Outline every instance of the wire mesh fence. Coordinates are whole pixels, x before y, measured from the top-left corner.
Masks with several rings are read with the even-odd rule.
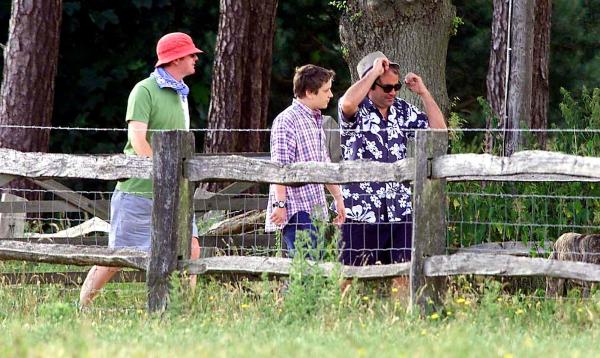
[[[552,249],[552,243],[565,233],[594,234],[600,228],[600,190],[595,182],[575,181],[555,182],[469,181],[447,183],[444,210],[446,214],[446,253],[450,254],[466,248],[482,253],[498,252],[495,248],[480,246],[487,243],[520,244],[520,255],[548,257]],[[411,183],[405,183],[407,190],[401,191],[394,185],[382,185],[381,189],[366,194],[345,192],[349,219],[340,229],[329,223],[335,213],[329,209],[329,220],[314,221],[318,239],[317,244],[305,238],[306,245],[316,247],[318,253],[311,258],[339,261],[351,265],[374,265],[410,261],[412,249],[411,240],[412,232]],[[290,256],[293,251],[281,230],[270,232],[266,230],[268,191],[268,184],[248,186],[233,184],[220,192],[197,191],[194,200],[194,209],[202,257],[230,255],[267,256]],[[0,206],[3,223],[13,221],[12,233],[1,238],[32,242],[48,242],[105,247],[108,243],[108,232],[111,223],[110,216],[98,220],[109,208],[113,191],[75,191],[60,189],[11,189],[10,194],[21,196],[33,192],[39,194],[40,200],[29,202],[4,200]],[[591,157],[597,155],[596,138],[600,132],[588,130],[567,130],[563,131],[548,131],[547,149],[564,153]],[[459,141],[465,134],[473,132],[478,135],[484,132],[454,130],[462,135],[453,139],[449,152],[454,154],[480,151]],[[23,266],[5,266],[4,273],[24,272]],[[524,141],[528,145],[522,149],[540,149],[533,141]],[[400,218],[394,217],[399,208],[404,215]],[[23,224],[21,229],[13,223],[20,220]]]

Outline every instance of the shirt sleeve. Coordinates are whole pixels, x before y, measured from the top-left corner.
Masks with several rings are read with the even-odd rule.
[[[414,130],[407,131],[407,138],[415,138],[415,129],[425,129],[429,128],[429,124],[427,115],[421,111],[415,106],[407,102],[404,102],[405,107],[406,119],[405,123],[406,127]]]
[[[283,164],[289,164],[296,161],[296,137],[294,133],[294,129],[290,120],[284,116],[279,116],[274,120],[271,132],[270,144],[271,148],[271,161]]]
[[[144,86],[136,85],[131,92],[129,96],[128,101],[126,116],[126,121],[134,120],[139,122],[148,123],[150,119],[151,109],[151,97],[149,91]]]
[[[358,125],[357,117],[361,106],[353,116],[349,117],[346,117],[343,113],[341,105],[343,96],[338,102],[338,121],[341,128],[342,129],[353,129],[357,127]]]

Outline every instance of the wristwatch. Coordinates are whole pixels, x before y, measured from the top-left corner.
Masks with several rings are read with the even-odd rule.
[[[272,205],[273,208],[287,208],[287,202],[285,201],[274,201]]]

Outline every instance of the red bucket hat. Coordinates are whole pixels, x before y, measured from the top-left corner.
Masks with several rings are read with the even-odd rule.
[[[179,32],[175,32],[164,35],[158,42],[156,49],[158,60],[155,67],[162,65],[191,54],[199,53],[203,53],[203,51],[197,48],[194,44],[190,36],[184,33]]]

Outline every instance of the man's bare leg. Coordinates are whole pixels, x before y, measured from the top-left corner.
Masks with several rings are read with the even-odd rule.
[[[191,249],[190,258],[193,260],[198,259],[200,256],[200,248],[198,238],[194,236],[191,241]],[[190,288],[195,288],[196,283],[197,279],[197,275],[191,275],[189,280]]]
[[[79,302],[81,307],[85,307],[89,305],[105,285],[115,274],[121,270],[122,268],[101,266],[93,266],[90,270],[82,286],[80,294],[80,300]]]

